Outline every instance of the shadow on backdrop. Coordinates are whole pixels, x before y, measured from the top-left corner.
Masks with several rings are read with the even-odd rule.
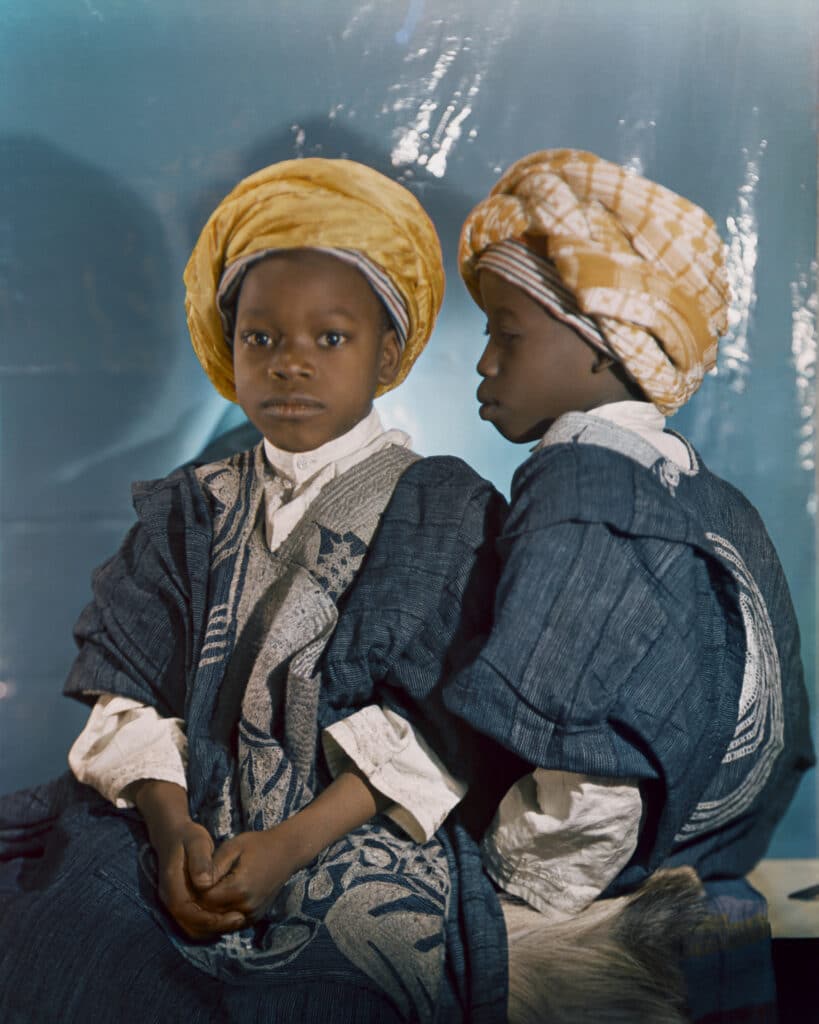
[[[141,444],[135,426],[147,418],[174,346],[173,270],[161,222],[152,209],[132,190],[103,171],[37,138],[13,137],[0,140],[0,224],[4,225],[0,253],[0,317],[13,328],[3,335],[0,469],[16,486],[3,488],[0,507],[2,519],[49,519],[69,513],[103,517],[128,508],[129,482],[152,463],[149,444]]]
[[[74,650],[70,628],[89,596],[89,570],[114,550],[131,519],[130,481],[156,466],[159,442],[143,430],[174,349],[172,267],[162,225],[154,212],[134,191],[100,169],[39,138],[18,136],[0,139],[0,321],[3,325],[0,389],[0,673],[4,699],[0,771],[4,791],[50,776],[64,768],[66,748],[87,713],[57,696]]]

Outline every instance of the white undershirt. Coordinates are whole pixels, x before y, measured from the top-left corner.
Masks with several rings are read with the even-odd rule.
[[[538,910],[558,918],[581,910],[602,892],[627,863],[636,847],[642,811],[639,789],[633,780],[599,778],[539,768],[513,786],[501,803],[482,844],[487,871],[503,889],[522,898]],[[354,763],[376,789],[395,802],[386,813],[413,838],[422,842],[433,834],[467,790],[464,784],[450,774],[406,719],[372,704],[323,731],[323,745],[333,775]],[[187,789],[185,774],[187,744],[181,719],[162,719],[154,709],[122,697],[101,695],[92,711],[88,723],[68,755],[73,774],[120,807],[130,806],[125,790],[133,782],[147,777],[171,781]],[[278,474],[265,493],[267,540],[273,550],[283,542],[322,487],[331,479],[388,444],[410,445],[409,437],[399,430],[384,431],[375,409],[351,431],[312,452],[296,454],[280,451],[265,441],[265,455]],[[653,405],[628,400],[599,407],[590,413],[634,432],[684,469],[690,468],[688,450],[683,441],[664,431],[665,419]]]

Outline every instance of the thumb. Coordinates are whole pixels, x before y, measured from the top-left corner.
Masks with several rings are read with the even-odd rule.
[[[214,882],[213,871],[213,845],[209,836],[202,835],[188,839],[185,844],[186,860],[188,875],[194,887],[201,890],[211,887]]]
[[[223,879],[234,867],[240,858],[241,852],[240,847],[231,840],[227,840],[216,851],[212,858],[213,878],[212,884],[215,885]]]

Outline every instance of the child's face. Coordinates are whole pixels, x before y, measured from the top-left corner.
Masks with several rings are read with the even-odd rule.
[[[624,385],[609,371],[592,372],[598,361],[598,353],[568,326],[555,318],[523,291],[490,271],[481,271],[479,280],[482,302],[487,315],[487,345],[477,365],[478,373],[484,378],[477,391],[481,418],[490,421],[504,437],[515,443],[532,442],[539,439],[559,416],[569,411],[586,411],[607,402],[623,400],[630,397]]]
[[[401,354],[395,331],[389,327],[384,308],[359,270],[330,255],[303,249],[261,260],[247,271],[238,299],[233,350],[237,400],[250,420],[273,445],[292,452],[312,450],[348,431],[369,413],[377,386],[392,382],[399,369]]]

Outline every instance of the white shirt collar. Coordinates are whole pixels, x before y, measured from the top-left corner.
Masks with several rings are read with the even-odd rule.
[[[692,455],[686,443],[673,433],[665,431],[666,418],[652,403],[641,401],[628,400],[618,402],[608,403],[590,410],[586,415],[605,420],[620,428],[636,434],[649,443],[658,453],[687,471],[693,469]],[[545,435],[531,451],[538,451],[547,444],[550,434],[548,430]]]
[[[652,403],[634,400],[626,400],[605,404],[590,410],[585,414],[608,420],[619,426],[633,431],[642,435],[653,434],[664,431],[665,425],[665,417]],[[545,446],[550,427],[543,436],[529,451],[534,452]]]
[[[627,400],[605,404],[590,410],[588,414],[605,419],[627,429],[640,433],[655,431],[664,431],[666,419],[653,403],[644,401]]]
[[[378,411],[373,407],[368,415],[346,433],[327,442],[314,450],[299,452],[290,452],[276,447],[265,438],[263,442],[265,455],[269,463],[283,476],[290,480],[297,486],[309,479],[325,467],[346,457],[365,446],[385,432]]]

